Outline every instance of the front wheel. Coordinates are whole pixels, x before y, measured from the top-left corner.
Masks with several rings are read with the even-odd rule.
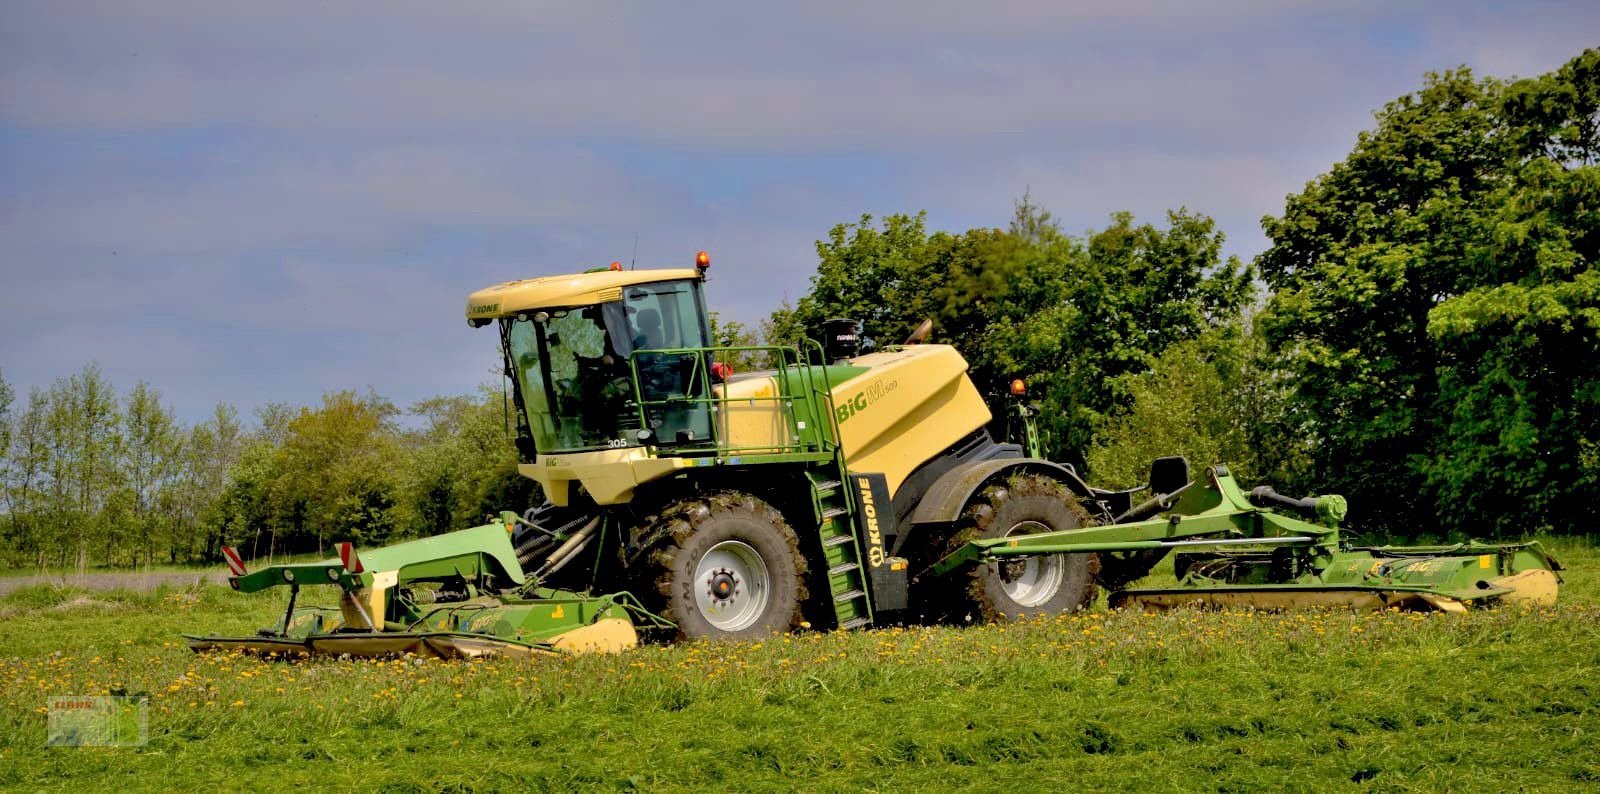
[[[975,621],[998,622],[1034,615],[1078,610],[1087,607],[1093,599],[1097,561],[1093,554],[1054,554],[1012,558],[975,566],[953,574],[944,586],[952,590],[950,617],[961,622]],[[964,509],[960,529],[950,540],[946,554],[969,541],[1074,529],[1088,525],[1089,515],[1062,484],[1038,475],[1020,473],[1007,481],[986,486]]]
[[[650,594],[656,608],[677,626],[682,638],[751,639],[792,630],[803,621],[801,608],[808,594],[805,585],[806,566],[796,535],[777,510],[758,498],[730,491],[701,499],[682,500],[665,510],[650,535],[656,538],[638,574],[639,592]]]

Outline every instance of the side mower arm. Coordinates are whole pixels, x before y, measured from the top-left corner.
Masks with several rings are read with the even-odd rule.
[[[970,563],[1015,556],[1063,553],[1116,552],[1181,548],[1192,550],[1239,545],[1264,546],[1285,545],[1321,547],[1330,554],[1337,549],[1338,525],[1345,513],[1345,499],[1333,495],[1304,500],[1298,506],[1314,509],[1324,524],[1313,523],[1269,511],[1254,505],[1223,466],[1208,467],[1203,480],[1186,487],[1165,516],[1145,520],[1067,530],[970,541],[930,567],[929,574],[939,577]]]

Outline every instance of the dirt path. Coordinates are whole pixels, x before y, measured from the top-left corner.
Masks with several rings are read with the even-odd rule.
[[[163,584],[180,587],[205,582],[225,584],[227,580],[227,573],[218,571],[195,571],[191,572],[103,572],[80,575],[74,573],[12,576],[0,577],[0,596],[21,588],[44,584],[78,587],[96,591],[123,590],[142,591],[152,590]]]

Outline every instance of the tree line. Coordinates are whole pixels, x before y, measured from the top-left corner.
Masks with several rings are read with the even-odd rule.
[[[15,567],[145,566],[217,559],[223,544],[235,545],[252,558],[325,550],[335,539],[377,543],[473,525],[488,513],[532,500],[533,483],[515,474],[515,455],[505,437],[500,393],[433,398],[401,411],[378,395],[331,391],[317,406],[263,405],[247,423],[232,405],[218,405],[208,418],[188,426],[178,420],[158,390],[143,382],[121,395],[92,363],[47,388],[34,388],[21,402],[0,375],[0,566]]]
[[[1151,456],[1183,452],[1195,461],[1221,461],[1284,490],[1344,493],[1358,527],[1385,535],[1506,535],[1600,531],[1600,129],[1600,50],[1589,49],[1550,74],[1512,81],[1476,77],[1466,68],[1427,76],[1421,89],[1386,104],[1346,158],[1287,198],[1283,214],[1262,219],[1271,246],[1247,265],[1220,257],[1221,236],[1205,216],[1179,209],[1161,229],[1115,214],[1109,227],[1078,237],[1064,234],[1045,212],[1023,199],[1009,229],[927,233],[920,213],[838,225],[817,246],[820,262],[809,293],[767,320],[767,332],[789,339],[825,316],[859,316],[870,335],[893,342],[926,317],[969,357],[975,378],[998,400],[1005,380],[1023,376],[1035,385],[1054,456],[1086,466],[1092,479],[1112,484],[1137,484]]]
[[[837,224],[817,244],[818,263],[807,293],[753,327],[712,318],[717,344],[796,343],[830,317],[857,317],[869,338],[891,345],[932,317],[937,341],[957,345],[997,410],[1015,377],[1026,380],[1052,458],[1074,464],[1100,485],[1137,485],[1153,456],[1183,453],[1196,463],[1227,462],[1238,474],[1289,492],[1346,494],[1355,527],[1379,536],[1492,536],[1600,530],[1600,144],[1600,50],[1588,50],[1550,74],[1519,80],[1480,79],[1465,68],[1427,76],[1421,89],[1386,104],[1347,157],[1287,198],[1283,213],[1262,219],[1271,245],[1250,263],[1223,256],[1223,235],[1205,214],[1178,208],[1156,225],[1116,212],[1105,227],[1073,235],[1025,195],[1006,229],[929,230],[921,212]],[[335,390],[313,406],[268,404],[246,422],[227,404],[192,426],[178,422],[156,389],[141,382],[122,395],[92,366],[20,398],[0,379],[0,565],[133,565],[213,559],[224,542],[261,557],[321,550],[339,538],[375,543],[473,525],[494,510],[525,507],[536,498],[533,483],[517,475],[500,386],[399,408],[376,394]]]

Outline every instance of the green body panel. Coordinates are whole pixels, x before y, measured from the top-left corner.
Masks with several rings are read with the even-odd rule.
[[[435,581],[451,577],[478,580],[487,575],[511,584],[523,584],[525,579],[510,541],[507,522],[496,521],[486,525],[369,550],[356,552],[365,570],[359,574],[348,571],[338,557],[316,562],[271,566],[232,579],[236,590],[248,593],[276,586],[295,585],[338,585],[351,589],[372,586],[375,573],[395,571],[400,583],[411,581]]]
[[[1543,552],[1537,543],[1504,545],[1464,544],[1459,546],[1424,548],[1351,549],[1335,553],[1325,567],[1306,571],[1291,579],[1277,581],[1271,574],[1270,560],[1245,561],[1241,571],[1237,561],[1231,561],[1234,575],[1219,578],[1191,570],[1177,588],[1132,591],[1135,595],[1219,590],[1246,591],[1336,590],[1380,592],[1390,594],[1434,594],[1465,604],[1509,596],[1515,589],[1494,584],[1495,580],[1528,570],[1560,570],[1560,564]]]

